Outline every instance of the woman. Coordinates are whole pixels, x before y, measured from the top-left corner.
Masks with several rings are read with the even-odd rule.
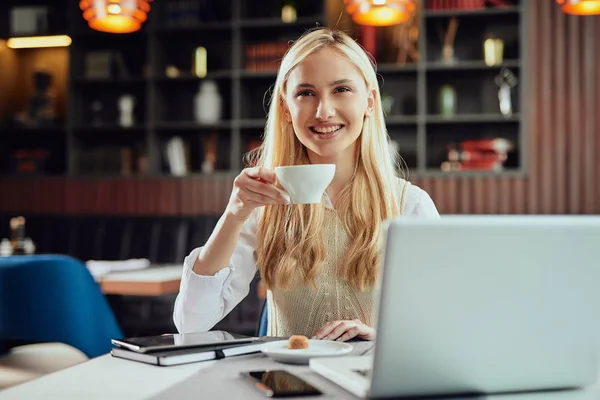
[[[205,246],[196,249],[185,259],[181,287],[175,305],[174,320],[179,332],[205,331],[210,329],[234,308],[249,292],[249,285],[259,268],[268,293],[269,336],[305,335],[312,338],[345,341],[355,337],[374,340],[375,287],[379,269],[382,221],[401,215],[440,218],[435,206],[426,192],[397,177],[397,156],[391,157],[375,69],[366,53],[347,34],[321,27],[303,35],[288,51],[282,61],[273,92],[262,146],[254,154],[253,167],[246,169],[236,178],[228,205]],[[288,205],[288,200],[275,189],[276,180],[273,170],[278,165],[310,164],[336,163],[335,176],[324,194],[322,204]]]

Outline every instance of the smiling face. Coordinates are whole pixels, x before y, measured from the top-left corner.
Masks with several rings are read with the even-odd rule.
[[[362,131],[364,118],[372,112],[374,101],[374,93],[368,90],[363,76],[359,69],[350,61],[331,48],[323,48],[309,56],[292,70],[287,81],[285,99],[285,119],[292,123],[295,134],[299,140],[308,150],[311,160],[316,158],[322,161],[334,161],[344,157],[353,157],[356,142]]]

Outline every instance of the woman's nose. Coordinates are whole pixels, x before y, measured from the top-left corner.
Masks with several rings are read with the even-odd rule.
[[[335,115],[335,107],[333,107],[332,103],[326,99],[322,99],[319,103],[316,112],[316,118],[322,120],[327,120],[331,118]]]

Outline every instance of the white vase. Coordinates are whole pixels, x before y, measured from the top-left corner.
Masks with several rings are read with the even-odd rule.
[[[126,94],[121,96],[118,101],[118,105],[120,113],[119,118],[119,122],[120,126],[125,127],[130,127],[134,125],[134,116],[133,112],[135,105],[135,98],[131,95]]]
[[[222,101],[221,97],[219,93],[217,84],[211,80],[204,80],[200,85],[194,100],[194,116],[197,123],[202,124],[214,124],[220,121],[221,117]]]

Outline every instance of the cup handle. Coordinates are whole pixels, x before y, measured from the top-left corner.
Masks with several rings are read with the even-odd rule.
[[[285,197],[286,197],[289,203],[291,204],[292,202],[291,196],[285,191],[274,186],[275,189],[281,194]]]

